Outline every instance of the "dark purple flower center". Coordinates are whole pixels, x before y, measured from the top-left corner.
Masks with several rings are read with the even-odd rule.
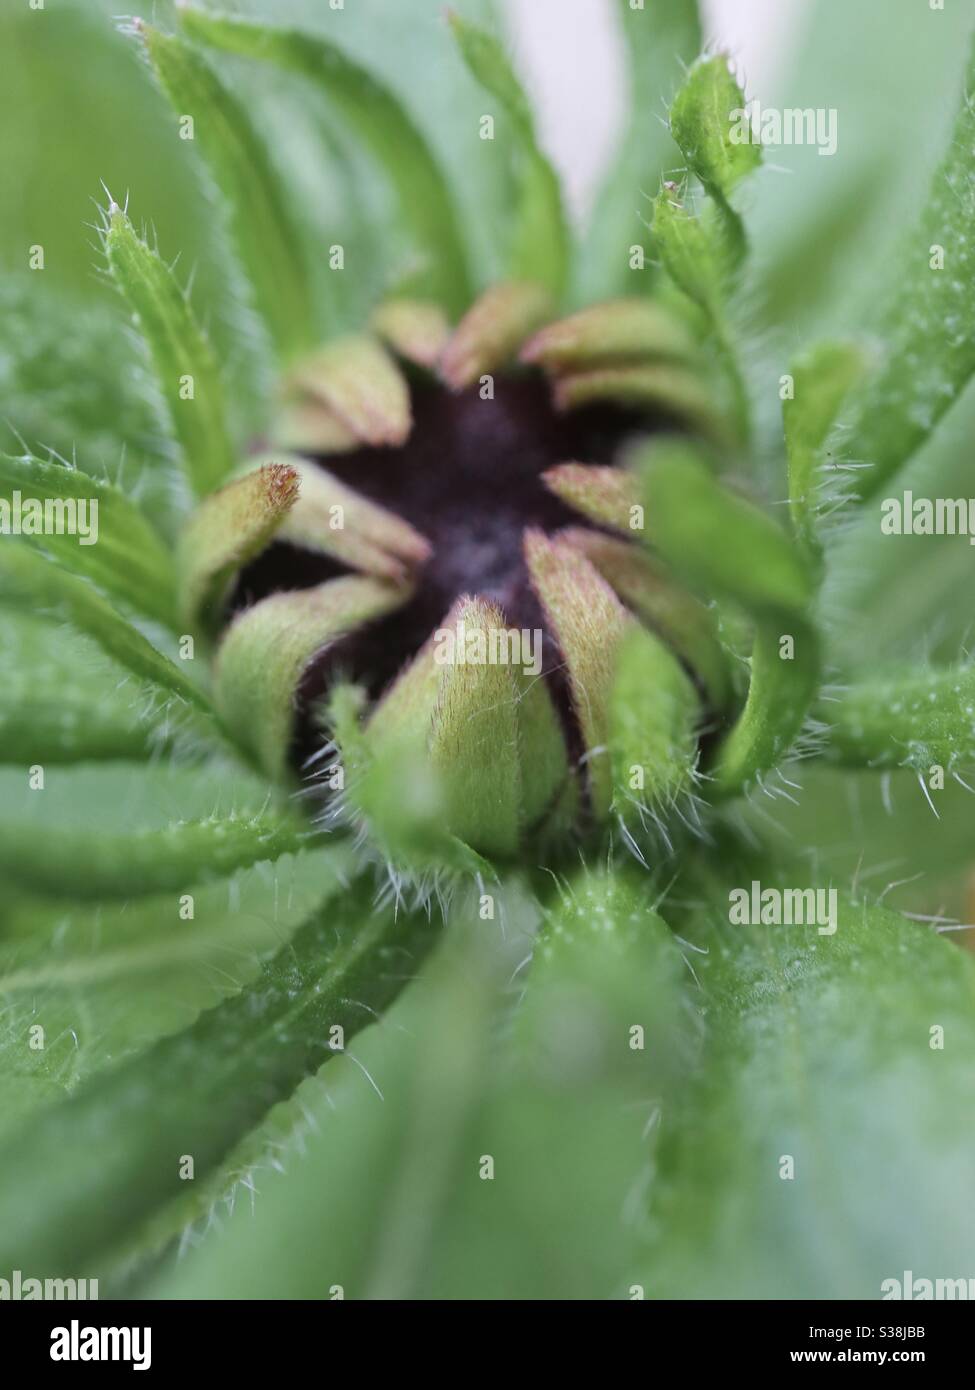
[[[415,384],[412,391],[414,426],[403,448],[365,448],[320,460],[326,469],[361,494],[411,523],[432,544],[433,556],[419,575],[414,597],[399,610],[341,639],[308,670],[299,693],[299,757],[313,750],[321,740],[308,715],[338,675],[363,685],[372,699],[378,698],[443,621],[456,598],[472,594],[497,602],[511,627],[543,631],[543,669],[573,745],[576,741],[561,672],[561,658],[528,579],[522,544],[524,529],[535,526],[548,534],[585,521],[546,488],[541,476],[546,469],[565,462],[612,464],[621,443],[642,423],[636,415],[608,406],[560,414],[551,405],[549,387],[538,377],[496,378],[494,399],[482,400],[477,386],[455,395],[437,384]],[[241,574],[231,608],[247,607],[274,591],[305,589],[351,571],[331,558],[276,542]]]

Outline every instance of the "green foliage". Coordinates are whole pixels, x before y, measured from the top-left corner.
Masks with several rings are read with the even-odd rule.
[[[203,496],[220,484],[233,466],[234,454],[226,417],[223,386],[214,353],[171,269],[136,233],[125,212],[112,203],[108,211],[105,247],[110,272],[130,307],[150,355],[157,385],[172,435],[179,441],[189,482],[196,495]]]
[[[174,273],[113,203],[102,231],[109,269],[142,333],[157,383],[147,392],[116,305],[79,312],[33,273],[0,288],[0,382],[11,423],[0,496],[99,502],[98,544],[68,536],[0,537],[0,1061],[0,1269],[94,1274],[121,1294],[409,1298],[737,1297],[878,1297],[882,1280],[905,1269],[961,1271],[970,1245],[974,964],[957,948],[970,918],[969,769],[975,757],[975,686],[949,621],[933,641],[951,664],[919,663],[903,637],[878,675],[862,632],[920,632],[951,585],[967,623],[969,546],[902,563],[895,539],[827,526],[855,466],[869,496],[900,468],[968,488],[965,409],[946,415],[971,378],[972,105],[967,99],[880,325],[877,375],[824,266],[868,225],[855,201],[893,207],[895,171],[926,154],[933,63],[958,19],[935,15],[908,89],[902,38],[878,31],[876,46],[817,58],[815,98],[862,115],[875,52],[900,75],[873,74],[917,110],[918,132],[836,161],[835,180],[794,178],[781,222],[817,187],[819,209],[769,244],[769,173],[740,193],[762,150],[732,137],[744,96],[724,56],[703,58],[692,0],[620,7],[633,71],[631,127],[575,263],[558,182],[487,0],[433,27],[434,4],[368,0],[334,11],[291,0],[271,27],[267,0],[250,0],[251,19],[178,5],[178,35],[130,24],[174,110],[103,81],[115,131],[105,176],[160,224],[160,244],[193,257],[208,242],[192,308]],[[476,392],[479,376],[540,371],[569,443],[577,416],[630,412],[633,472],[567,452],[542,481],[581,521],[525,535],[525,560],[558,671],[544,682],[503,661],[440,667],[429,642],[375,701],[359,650],[338,642],[409,605],[431,548],[423,534],[308,458],[363,447],[392,469],[423,391]],[[274,344],[235,337],[237,315],[212,271],[223,245],[182,181],[196,141],[216,181],[241,263]],[[55,154],[37,137],[37,178],[67,192],[0,215],[13,249],[76,214],[65,149],[89,169],[97,120],[78,103],[78,128]],[[337,578],[225,613],[242,570],[284,542]],[[731,890],[800,893],[853,882],[824,926],[736,922]],[[80,92],[110,49],[76,18],[56,32],[84,37],[58,85],[49,37],[31,62],[24,20],[0,22],[46,90]],[[314,662],[335,660],[335,680],[317,711],[321,748],[293,805],[296,719]],[[356,242],[349,279],[324,294],[323,228]],[[150,410],[160,394],[196,505],[190,518]],[[505,602],[474,591],[451,610],[475,630],[504,627]],[[654,297],[635,298],[629,259],[649,221]],[[550,321],[563,295],[626,285],[627,296]],[[894,613],[851,598],[850,556]],[[804,328],[816,297],[833,328],[812,348]],[[304,423],[305,459],[264,454]],[[485,91],[497,117],[495,143],[478,139]],[[51,104],[14,79],[14,111]],[[71,281],[58,229],[49,278]],[[875,904],[897,901],[953,940]],[[775,419],[786,362],[796,389]],[[0,135],[9,167],[27,167]]]
[[[819,474],[824,462],[823,449],[847,397],[864,375],[865,365],[861,351],[853,344],[823,343],[814,348],[791,368],[792,393],[783,403],[783,420],[788,467],[790,510],[795,531],[803,546],[812,558],[818,554],[816,518],[821,502],[819,494],[827,481]]]
[[[124,618],[86,580],[71,574],[36,551],[25,542],[6,542],[0,552],[0,600],[66,622],[92,639],[106,654],[133,673],[137,678],[206,712],[210,710],[208,698],[176,665],[153,646],[141,632]]]
[[[883,364],[864,394],[851,446],[851,455],[870,464],[860,487],[863,496],[874,495],[920,447],[975,373],[975,351],[969,326],[975,307],[975,280],[971,234],[975,203],[975,51],[973,47],[965,77],[963,100],[944,161],[935,172],[931,188],[921,202],[922,216],[906,244],[891,289],[880,331],[885,355]]]
[[[776,767],[794,745],[818,686],[820,660],[819,639],[809,611],[815,585],[799,550],[773,521],[744,499],[721,487],[697,451],[685,444],[673,443],[649,447],[638,464],[647,493],[647,538],[692,586],[735,601],[751,616],[755,626],[748,697],[739,718],[720,743],[710,772],[718,795],[734,794]]]
[[[15,884],[40,894],[80,901],[123,899],[182,889],[233,874],[236,870],[298,851],[311,835],[302,822],[268,812],[252,818],[212,818],[206,821],[177,823],[164,830],[151,830],[111,836],[103,832],[61,831],[45,835],[35,826],[4,825],[0,831],[0,868]]]
[[[744,107],[744,94],[722,54],[695,62],[670,108],[671,131],[690,168],[713,198],[727,203],[738,183],[761,164],[761,145],[734,137],[742,133],[736,125],[736,116]]]
[[[109,472],[127,482],[165,515],[166,455],[150,405],[132,367],[130,347],[119,330],[116,306],[93,306],[69,294],[58,294],[47,278],[26,274],[0,277],[0,396],[4,401],[3,450],[8,453],[54,453],[96,476]],[[139,479],[139,470],[151,476]]]
[[[268,1281],[282,1297],[301,1297],[340,1282],[346,1298],[559,1298],[624,1297],[646,1238],[636,1210],[651,1178],[659,1130],[652,1119],[659,1100],[669,1105],[694,1060],[698,1034],[691,979],[672,936],[648,901],[644,871],[593,871],[574,872],[554,893],[549,879],[545,922],[531,961],[528,987],[515,1012],[509,978],[525,950],[523,910],[513,901],[506,941],[457,909],[454,925],[420,983],[395,1006],[384,1029],[372,1029],[357,1043],[356,1056],[383,1089],[381,1103],[357,1066],[338,1060],[332,1064],[328,1101],[306,1090],[310,1124],[301,1144],[288,1144],[279,1171],[261,1174],[262,1200],[254,1207],[238,1201],[218,1239],[206,1240],[190,1259],[172,1260],[147,1289],[148,1296],[199,1297],[215,1287],[234,1297],[260,1296]],[[483,1153],[496,1159],[493,1181],[477,1176]],[[313,1243],[300,1237],[311,1226],[322,1235]],[[336,1188],[347,1196],[341,1204],[330,1199]]]
[[[436,300],[456,315],[465,305],[469,288],[464,254],[450,191],[437,162],[425,139],[393,92],[327,39],[304,32],[251,23],[231,16],[184,8],[179,16],[184,31],[193,37],[227,51],[272,62],[319,85],[380,166],[395,190],[401,217],[411,229],[422,267],[401,290]]]
[[[261,313],[280,357],[285,361],[315,345],[317,335],[299,238],[288,199],[266,151],[243,106],[194,48],[182,40],[137,21],[134,28],[177,117],[192,120],[192,137],[200,146],[210,171],[225,200],[234,240]]]
[[[12,502],[14,493],[43,502],[60,500],[87,503],[84,514],[89,532],[84,544],[65,527],[71,513],[58,507],[54,512],[55,522],[63,515],[63,532],[31,537],[71,572],[88,578],[147,617],[172,628],[176,626],[176,609],[170,552],[142,513],[119,486],[56,462],[46,462],[28,455],[18,458],[0,455],[0,498]]]
[[[698,1080],[687,1092],[661,1166],[664,1181],[658,1208],[658,1234],[645,1267],[646,1297],[879,1299],[884,1279],[922,1271],[963,1269],[972,1240],[971,1164],[973,1077],[970,1060],[975,1038],[971,1007],[975,964],[947,942],[885,909],[844,901],[841,894],[835,935],[797,926],[729,926],[726,900],[704,915],[692,939],[709,954],[694,958],[708,1007],[709,1035]],[[750,875],[725,886],[751,888]]]
[[[154,728],[143,707],[118,701],[106,701],[102,685],[78,680],[47,685],[41,670],[33,669],[29,675],[6,676],[0,684],[0,761],[21,767],[95,760],[142,760],[166,750],[170,741],[160,729]]]
[[[271,595],[235,619],[222,640],[217,656],[216,700],[227,727],[273,781],[286,780],[300,679],[313,658],[349,630],[393,610],[402,602],[403,594],[394,587],[368,577],[343,577],[306,591]]]
[[[548,288],[557,299],[564,292],[569,268],[569,238],[558,177],[537,143],[532,109],[502,45],[494,36],[451,11],[449,17],[464,62],[486,91],[497,100],[510,125],[517,154],[518,180],[518,215],[509,251],[508,274],[512,280],[534,281]]]
[[[662,826],[673,800],[690,791],[697,760],[697,728],[699,713],[693,685],[670,650],[650,632],[638,627],[627,634],[619,649],[612,696],[609,741],[614,783],[613,810],[624,823],[644,830],[655,815]]]
[[[267,1112],[338,1050],[336,1026],[349,1038],[395,995],[435,933],[424,913],[396,913],[392,906],[366,913],[372,901],[372,884],[360,882],[353,891],[317,910],[289,944],[265,964],[252,984],[203,1015],[188,1031],[157,1042],[145,1053],[96,1075],[66,1100],[47,1106],[0,1148],[0,1260],[11,1269],[35,1260],[44,1269],[82,1268],[180,1193],[183,1155],[193,1157],[195,1176],[205,1177]],[[398,955],[398,971],[392,975],[383,964]]]
[[[616,293],[634,294],[634,272],[629,267],[632,246],[645,244],[649,201],[663,178],[671,177],[683,160],[665,122],[666,112],[683,76],[683,71],[700,53],[702,42],[697,0],[678,0],[635,8],[626,0],[617,0],[616,6],[625,42],[630,89],[627,126],[618,155],[598,193],[579,271],[583,300]]]
[[[935,670],[911,669],[859,681],[840,691],[821,707],[822,717],[830,723],[829,757],[844,764],[885,769],[909,766],[926,777],[936,767],[943,769],[970,768],[975,760],[975,677],[967,666]]]

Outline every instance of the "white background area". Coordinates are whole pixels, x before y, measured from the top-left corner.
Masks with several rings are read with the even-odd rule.
[[[600,173],[618,137],[625,112],[626,94],[625,60],[612,11],[614,0],[504,0],[516,60],[531,85],[539,116],[539,131],[543,144],[560,169],[571,209],[578,215],[588,208]],[[707,44],[729,51],[751,90],[770,89],[769,77],[787,58],[807,0],[703,0]]]

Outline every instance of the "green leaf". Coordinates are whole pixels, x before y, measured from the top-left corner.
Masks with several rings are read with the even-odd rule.
[[[722,488],[693,445],[671,442],[648,447],[636,459],[646,487],[646,535],[677,573],[706,594],[734,600],[756,623],[749,691],[744,711],[719,745],[710,773],[718,795],[734,794],[770,770],[789,752],[800,730],[818,684],[820,664],[819,641],[808,612],[815,588],[799,549],[780,528],[752,504]]]
[[[262,315],[281,359],[286,361],[314,345],[319,336],[313,317],[311,298],[289,199],[243,106],[196,51],[179,37],[167,35],[137,20],[133,26],[145,45],[149,61],[178,118],[192,117],[193,141],[198,141],[212,175],[225,199],[235,243]]]
[[[702,310],[715,353],[725,375],[730,404],[741,439],[747,439],[749,429],[750,405],[729,304],[734,285],[734,261],[725,229],[709,207],[696,215],[689,212],[674,186],[666,183],[655,198],[651,228],[655,246],[665,270],[677,288]]]
[[[716,235],[717,229],[713,220],[691,213],[678,196],[678,187],[666,183],[654,200],[651,230],[665,269],[679,289],[704,310],[712,324],[721,322],[728,293],[729,272],[724,242]]]
[[[0,643],[0,764],[17,768],[122,760],[149,761],[165,756],[169,764],[200,759],[209,750],[191,710],[132,681],[124,670],[104,660],[85,637],[70,633],[60,624],[8,609],[3,615]]]
[[[456,834],[449,820],[448,801],[452,797],[465,825],[472,820],[461,798],[466,776],[464,768],[453,769],[445,779],[434,765],[430,745],[441,690],[449,684],[435,658],[436,639],[432,636],[383,696],[367,720],[362,720],[366,702],[363,689],[343,683],[330,690],[322,718],[333,737],[345,779],[344,814],[356,825],[367,829],[370,841],[397,871],[414,878],[430,873],[437,878],[461,873],[490,880],[496,876],[492,865]],[[441,756],[458,743],[441,728],[439,741]],[[481,739],[474,744],[473,762],[482,761]],[[455,618],[462,604],[460,600],[446,620],[448,624]],[[492,808],[492,818],[503,825],[503,815]],[[494,772],[495,787],[505,779]]]
[[[519,168],[519,203],[516,224],[509,253],[508,276],[512,280],[534,281],[546,287],[557,299],[564,292],[570,267],[571,246],[558,177],[537,143],[532,109],[501,43],[492,34],[451,11],[447,14],[462,56],[472,74],[500,104],[513,133]]]
[[[89,534],[82,543],[78,534],[70,534],[66,527],[59,536],[49,525],[33,539],[68,569],[87,577],[146,616],[175,629],[177,620],[172,558],[165,544],[136,505],[118,487],[62,464],[25,456],[17,458],[0,455],[0,516],[4,500],[12,504],[14,493],[47,503],[55,526],[71,520],[71,503],[86,502],[85,512],[75,514]]]
[[[110,760],[143,760],[166,749],[168,741],[163,730],[154,725],[138,706],[105,699],[106,691],[89,681],[49,686],[38,671],[12,679],[5,677],[0,684],[0,762],[22,766]]]
[[[820,552],[816,532],[816,514],[820,507],[819,491],[823,480],[816,476],[824,462],[823,449],[849,394],[864,374],[865,364],[861,350],[849,343],[829,342],[817,345],[792,366],[793,395],[783,402],[783,418],[788,465],[790,509],[795,530],[806,551],[814,558]]]
[[[682,658],[706,688],[712,707],[720,711],[727,704],[730,686],[729,657],[720,640],[715,615],[675,580],[665,565],[644,549],[587,528],[569,528],[562,531],[562,537],[581,551],[643,623],[660,634],[670,648]]]
[[[662,1166],[666,1187],[653,1213],[657,1234],[645,1281],[647,1298],[880,1299],[888,1278],[953,1276],[966,1272],[975,1233],[975,1187],[970,1157],[974,1140],[975,1080],[970,1063],[974,1041],[975,961],[929,930],[883,909],[839,900],[835,935],[820,935],[816,926],[730,926],[727,894],[733,886],[751,894],[751,872],[728,884],[692,940],[708,954],[694,957],[706,1000],[709,1036],[699,1078],[677,1115]],[[758,887],[805,888],[764,877]]]
[[[291,72],[299,73],[319,86],[369,150],[388,177],[399,202],[400,216],[410,229],[423,262],[422,270],[410,277],[408,292],[440,302],[454,315],[464,309],[469,293],[464,251],[451,194],[438,163],[420,131],[392,91],[330,41],[316,35],[244,21],[231,16],[184,8],[179,16],[184,29],[190,36],[227,51],[270,61]]]
[[[846,765],[884,769],[911,767],[926,779],[936,765],[944,770],[970,768],[975,762],[975,675],[969,667],[940,670],[903,670],[861,680],[833,692],[818,712],[828,728],[825,756]]]
[[[239,869],[294,853],[308,842],[310,833],[305,823],[270,812],[246,818],[228,817],[177,823],[164,830],[144,830],[129,834],[59,830],[45,833],[35,826],[4,825],[0,834],[0,866],[9,879],[26,889],[43,895],[81,901],[137,897],[164,892],[172,892],[231,875]]]
[[[437,934],[425,912],[375,906],[372,881],[363,880],[315,913],[244,990],[202,1015],[192,1027],[89,1079],[68,1100],[45,1107],[0,1147],[0,1262],[5,1268],[77,1270],[133,1232],[165,1204],[186,1190],[179,1173],[183,1155],[192,1155],[196,1181],[206,1178],[277,1102],[284,1100],[393,999]]]
[[[343,861],[333,864],[330,852],[318,848],[237,873],[179,898],[172,893],[88,905],[8,893],[3,917],[4,941],[0,948],[0,1046],[4,1062],[0,1079],[0,1134],[4,1139],[22,1125],[26,1116],[68,1093],[98,1069],[144,1050],[151,1041],[189,1027],[201,1013],[258,974],[261,957],[277,950],[338,881]],[[32,1034],[38,1025],[43,1032],[41,1049]]]
[[[751,139],[750,126],[746,133],[742,120],[745,102],[744,93],[730,70],[727,57],[721,54],[695,62],[670,108],[671,130],[691,169],[711,196],[722,203],[727,203],[738,184],[761,164],[761,144]]]
[[[118,482],[140,486],[140,500],[168,518],[172,487],[164,445],[144,388],[133,369],[131,345],[119,328],[117,305],[103,300],[94,305],[65,292],[64,288],[28,271],[21,275],[5,274],[0,285],[0,390],[5,420],[0,445],[4,452],[24,453],[26,440],[33,452],[71,460],[80,468],[102,476],[109,465]]]
[[[812,341],[823,336],[859,334],[874,317],[889,283],[887,275],[904,233],[917,217],[918,199],[930,180],[934,153],[944,146],[953,122],[949,94],[962,84],[972,25],[971,11],[959,6],[904,6],[897,25],[888,24],[889,0],[862,0],[845,11],[842,45],[832,31],[834,0],[813,0],[797,21],[790,57],[771,71],[760,95],[767,106],[837,112],[836,154],[820,158],[818,143],[775,149],[775,163],[787,166],[789,197],[783,197],[782,177],[757,180],[749,200],[749,220],[762,254],[763,321],[794,324],[797,341]],[[900,102],[905,90],[912,91],[911,103]],[[869,262],[864,259],[864,247],[873,250]]]
[[[511,925],[506,935],[484,931],[475,900],[458,902],[451,927],[421,983],[397,1002],[385,1028],[371,1030],[356,1043],[356,1057],[383,1090],[381,1103],[351,1059],[330,1066],[328,1098],[306,1087],[308,1122],[280,1155],[279,1170],[259,1173],[260,1201],[218,1207],[219,1221],[147,1286],[146,1296],[194,1298],[219,1288],[228,1297],[307,1297],[341,1282],[346,1299],[598,1299],[624,1296],[646,1241],[639,1208],[651,1176],[660,1127],[652,1122],[661,1098],[666,1112],[695,1054],[696,1017],[691,1005],[692,982],[672,935],[652,908],[646,872],[576,871],[550,899],[525,979],[525,998],[511,1019],[508,985],[525,952],[516,926],[526,905],[512,892],[498,905]],[[477,1178],[482,1154],[496,1158],[493,1181]]]
[[[180,445],[188,479],[195,494],[203,496],[221,483],[234,465],[234,451],[228,428],[222,380],[213,350],[176,278],[160,256],[138,236],[125,212],[113,203],[109,209],[105,245],[109,267],[114,279],[132,311],[151,358],[157,385],[173,435]]]
[[[209,703],[202,691],[109,604],[87,581],[70,574],[25,544],[8,544],[0,548],[0,598],[64,621],[91,638],[108,655],[148,684],[178,696],[206,713],[212,712]]]
[[[652,232],[665,269],[680,289],[706,312],[717,354],[725,372],[732,397],[731,405],[742,440],[749,434],[749,402],[736,347],[736,335],[728,313],[728,303],[747,249],[744,226],[730,199],[739,182],[761,162],[761,144],[750,143],[750,127],[744,112],[744,95],[731,73],[726,56],[720,55],[695,62],[670,108],[671,130],[686,159],[688,168],[697,176],[712,201],[694,218],[675,197],[676,185],[665,183],[655,199]],[[747,126],[749,142],[742,140]]]
[[[580,298],[585,302],[613,295],[634,293],[634,272],[630,267],[631,248],[646,241],[647,202],[668,172],[680,166],[681,155],[663,118],[686,70],[701,50],[702,40],[697,0],[677,0],[635,8],[626,0],[615,0],[626,45],[631,95],[627,127],[619,154],[597,195],[580,268],[582,281]]]
[[[245,1189],[216,1206],[205,1239],[193,1232],[181,1259],[170,1259],[145,1288],[147,1296],[193,1296],[219,1287],[231,1296],[261,1296],[273,1287],[280,1297],[296,1297],[341,1283],[346,1300],[383,1297],[382,1287],[413,1290],[425,1275],[432,1245],[450,1221],[452,1197],[471,1171],[473,1137],[468,1134],[484,1093],[497,1071],[495,1032],[504,1010],[504,983],[518,962],[499,932],[485,932],[474,903],[467,899],[452,906],[451,923],[421,977],[396,1001],[381,1026],[361,1033],[345,1055],[336,1055],[318,1081],[306,1083],[296,1095],[297,1122],[281,1136],[269,1163],[236,1169],[245,1185],[259,1185],[262,1199],[252,1206]]]
[[[966,90],[945,159],[935,172],[931,189],[921,203],[922,215],[904,250],[888,299],[881,331],[886,351],[884,364],[864,393],[850,446],[850,455],[870,465],[862,476],[862,496],[873,496],[919,448],[975,374],[975,343],[970,327],[975,311],[975,261],[970,237],[975,213],[975,51],[973,47],[966,76]]]
[[[663,820],[675,801],[692,790],[698,754],[697,728],[700,718],[700,705],[694,687],[675,656],[654,634],[639,626],[627,632],[618,652],[609,716],[609,744],[614,786],[612,809],[631,844],[633,833],[658,831],[666,842],[669,837]]]
[[[272,781],[285,778],[295,719],[295,708],[299,683],[310,662],[344,634],[397,608],[406,598],[409,591],[371,577],[341,577],[308,590],[272,594],[238,616],[224,634],[216,657],[216,701],[228,728]]]
[[[757,507],[720,485],[697,445],[674,439],[661,441],[635,451],[631,460],[643,477],[647,502],[645,512],[645,534],[676,570],[701,589],[735,598],[752,613],[804,610],[813,597],[814,587],[803,558],[788,535]]]

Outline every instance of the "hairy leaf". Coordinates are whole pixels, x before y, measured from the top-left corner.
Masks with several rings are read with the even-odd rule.
[[[881,768],[912,767],[926,778],[937,767],[948,769],[971,767],[975,758],[975,675],[969,667],[938,670],[904,670],[861,680],[838,691],[820,707],[820,716],[828,725],[826,756],[847,765]]]
[[[57,462],[40,460],[29,455],[14,457],[0,455],[0,510],[4,500],[13,502],[14,493],[44,502],[55,524],[64,528],[59,535],[48,526],[34,538],[66,568],[87,577],[146,616],[174,628],[177,623],[171,557],[163,541],[133,501],[117,486]],[[67,527],[72,521],[80,531],[82,520],[89,535],[72,534]],[[83,511],[78,508],[79,501],[85,504]]]
[[[195,1178],[204,1179],[275,1104],[286,1099],[303,1079],[342,1049],[335,1027],[347,1040],[395,996],[436,934],[426,913],[374,907],[372,881],[361,880],[335,903],[326,903],[240,993],[202,1015],[191,1028],[154,1044],[146,1052],[92,1077],[67,1100],[45,1107],[0,1147],[0,1263],[3,1267],[65,1271],[80,1268],[127,1236],[185,1188],[179,1173],[185,1155],[193,1158]]]
[[[744,108],[744,94],[731,71],[726,56],[720,55],[701,59],[692,66],[670,109],[671,130],[689,165],[711,196],[726,203],[739,183],[761,164],[761,144],[741,138],[745,134],[739,118]]]
[[[178,823],[169,828],[114,835],[60,830],[45,835],[35,826],[5,825],[0,832],[0,866],[9,878],[25,888],[41,894],[81,901],[136,897],[166,891],[176,891],[234,873],[237,869],[295,852],[307,842],[310,833],[300,821],[268,812],[251,818],[224,818]]]
[[[966,90],[944,162],[936,169],[931,189],[922,202],[922,217],[908,241],[894,281],[881,331],[886,353],[884,364],[865,392],[850,447],[850,456],[871,466],[862,474],[861,495],[873,496],[920,447],[975,373],[975,342],[970,328],[975,309],[975,256],[971,245],[975,207],[975,47],[966,72]]]
[[[94,640],[108,655],[149,684],[171,693],[209,713],[210,705],[202,691],[107,602],[87,581],[70,574],[25,544],[5,544],[0,551],[0,598],[65,621]]]
[[[818,495],[824,480],[816,476],[823,463],[823,449],[849,393],[853,390],[864,373],[865,365],[861,351],[852,344],[829,342],[819,345],[804,355],[790,370],[794,393],[783,402],[783,418],[788,465],[790,509],[794,528],[808,554],[817,556],[816,516],[820,500]]]
[[[132,311],[151,358],[156,382],[174,437],[179,441],[189,482],[197,495],[204,495],[220,484],[233,467],[234,454],[227,423],[223,384],[213,350],[175,276],[156,251],[138,236],[125,212],[114,204],[109,208],[105,247],[111,273]]]
[[[886,1279],[903,1280],[905,1269],[930,1278],[964,1274],[975,1234],[972,1144],[975,962],[927,929],[879,908],[839,901],[835,934],[820,934],[817,926],[731,926],[726,901],[694,935],[708,955],[694,957],[707,1002],[709,1038],[700,1077],[688,1094],[662,1164],[667,1185],[654,1213],[658,1234],[646,1278],[646,1297],[879,1299]],[[775,878],[777,891],[792,887]]]
[[[234,239],[260,310],[281,358],[287,360],[314,345],[317,337],[299,237],[294,226],[288,198],[245,109],[202,57],[187,43],[136,20],[135,29],[144,44],[150,62],[178,117],[192,119],[193,141],[198,140],[211,173],[226,200]]]
[[[247,22],[229,15],[209,13],[186,7],[180,17],[184,30],[194,37],[228,51],[266,60],[304,76],[319,85],[386,173],[398,199],[402,219],[409,227],[424,265],[410,280],[409,292],[431,298],[456,314],[463,308],[469,292],[464,252],[451,195],[441,170],[423,135],[391,90],[329,40],[318,35]]]
[[[238,616],[226,632],[217,654],[216,701],[229,729],[267,775],[276,781],[284,777],[294,729],[296,701],[300,679],[312,659],[345,633],[395,608],[406,599],[407,591],[371,577],[341,577],[308,590],[273,594]]]
[[[719,745],[711,773],[717,793],[734,794],[772,768],[787,755],[802,726],[818,682],[820,662],[819,641],[808,611],[814,583],[795,544],[764,513],[720,486],[693,447],[674,443],[652,446],[642,454],[640,465],[647,491],[647,536],[677,573],[703,591],[737,601],[754,620],[755,632],[748,699],[740,717]]]

